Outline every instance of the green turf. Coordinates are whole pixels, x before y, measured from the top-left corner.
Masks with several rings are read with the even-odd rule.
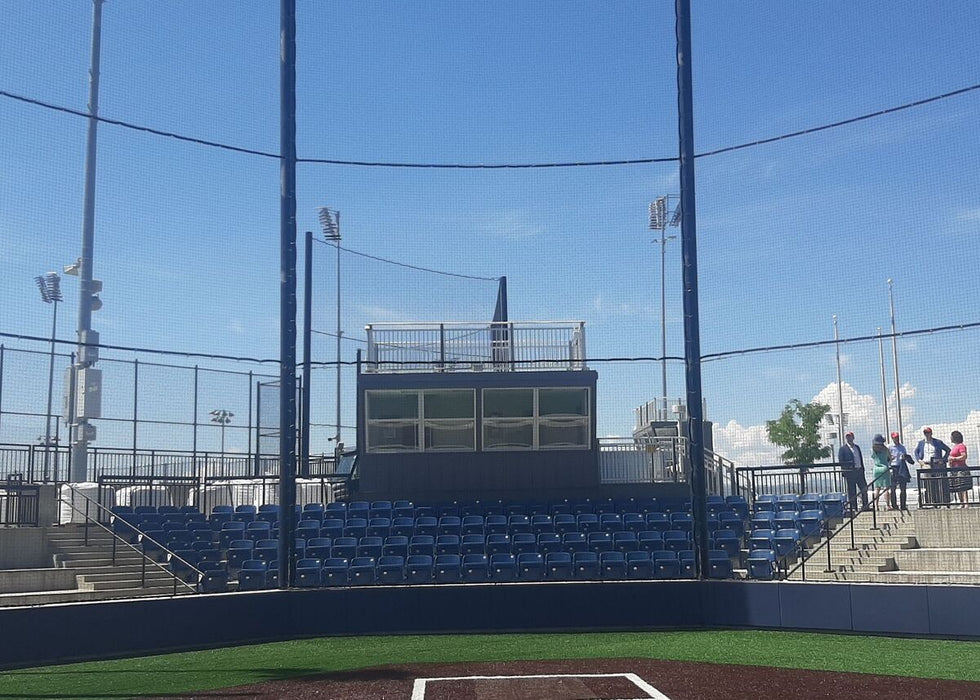
[[[980,681],[980,643],[973,642],[758,631],[682,631],[678,632],[360,637],[307,640],[9,671],[0,674],[0,698],[86,698],[160,695],[226,687],[291,677],[389,664],[413,663],[640,657],[839,671],[868,672],[904,676]]]

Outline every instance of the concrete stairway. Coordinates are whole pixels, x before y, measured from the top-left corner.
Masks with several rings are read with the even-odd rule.
[[[908,512],[884,510],[876,513],[866,512],[860,514],[854,523],[853,549],[849,530],[845,529],[830,543],[830,555],[832,571],[827,571],[827,549],[822,549],[806,563],[806,580],[821,581],[881,582],[897,580],[886,577],[897,568],[896,558],[900,553],[917,547],[913,517]],[[789,578],[793,580],[803,580],[802,572],[798,570]],[[877,516],[877,529],[873,529],[875,525],[873,514]]]
[[[174,594],[173,577],[147,562],[146,585],[142,585],[142,556],[138,553],[117,541],[115,563],[112,556],[112,535],[98,527],[90,527],[86,544],[84,528],[81,524],[48,528],[46,534],[47,547],[54,567],[69,569],[75,574],[76,588],[0,595],[0,606],[27,605],[150,596],[170,596]],[[186,587],[178,585],[177,594],[190,593]]]

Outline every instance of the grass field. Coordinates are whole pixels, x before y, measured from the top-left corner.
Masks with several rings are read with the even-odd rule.
[[[0,698],[75,698],[130,697],[171,694],[391,664],[443,662],[617,658],[634,657],[836,671],[869,672],[890,675],[980,681],[980,643],[975,642],[758,631],[681,631],[641,633],[461,635],[324,638],[8,671],[0,674]]]

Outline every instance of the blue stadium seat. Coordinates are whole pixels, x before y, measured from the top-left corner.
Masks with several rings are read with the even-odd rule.
[[[557,551],[546,554],[546,578],[550,580],[570,580],[573,574],[571,554],[563,551]]]
[[[719,529],[729,530],[735,533],[741,539],[745,529],[745,523],[743,517],[736,513],[731,511],[723,512],[718,515],[719,523]]]
[[[399,500],[392,503],[391,517],[393,521],[398,518],[402,518],[406,517],[414,520],[416,516],[414,504],[410,501],[406,500]]]
[[[376,577],[378,583],[385,584],[402,584],[405,580],[405,559],[401,556],[383,556],[378,559]]]
[[[637,512],[646,515],[655,512],[661,512],[661,508],[658,499],[653,497],[636,498],[634,504]]]
[[[433,558],[429,555],[409,555],[406,559],[405,570],[406,580],[408,583],[419,584],[431,583],[433,578]]]
[[[368,519],[370,515],[370,503],[366,501],[350,501],[347,507],[348,518],[352,517]]]
[[[508,533],[512,536],[516,534],[531,533],[531,526],[530,517],[525,514],[513,514],[508,516]]]
[[[512,539],[509,535],[503,534],[488,534],[486,540],[486,554],[490,556],[497,554],[507,554],[511,553],[512,547]]]
[[[800,512],[801,511],[819,509],[821,508],[822,495],[818,493],[805,493],[798,498]]]
[[[749,549],[750,553],[758,549],[767,550],[772,550],[774,547],[772,540],[775,534],[774,530],[770,529],[759,529],[751,531],[749,539]]]
[[[773,520],[774,529],[786,529],[788,528],[799,529],[799,525],[798,521],[799,517],[796,511],[778,511]]]
[[[223,524],[232,521],[234,510],[230,505],[218,505],[213,508],[208,518],[208,522],[213,530],[220,530]]]
[[[435,558],[433,569],[433,580],[439,583],[455,583],[461,581],[461,558],[456,555],[441,555]]]
[[[654,512],[646,513],[646,529],[658,531],[662,533],[671,529],[671,525],[669,517],[664,512]]]
[[[227,592],[228,588],[228,578],[227,571],[222,567],[216,567],[203,570],[198,583],[198,590],[202,593],[220,593]]]
[[[610,534],[621,532],[625,529],[622,516],[615,512],[607,512],[599,515],[599,526],[601,531]]]
[[[715,532],[711,540],[712,548],[725,551],[730,558],[736,559],[740,556],[741,550],[741,543],[734,531],[723,529]]]
[[[382,550],[384,541],[382,537],[378,536],[364,536],[359,539],[357,544],[355,558],[369,558],[378,559],[382,554]]]
[[[721,512],[728,511],[728,506],[723,496],[718,495],[706,495],[706,509],[708,514],[717,517]]]
[[[802,537],[806,539],[808,543],[815,543],[821,539],[825,524],[823,511],[819,509],[814,509],[810,510],[804,510],[800,514],[798,523]]]
[[[368,520],[366,532],[367,536],[372,536],[384,538],[390,535],[392,523],[390,518],[386,517],[373,517]]]
[[[508,530],[508,525],[507,516],[500,514],[486,515],[485,522],[485,532],[487,536],[494,535],[507,534]]]
[[[392,516],[393,505],[391,501],[383,500],[380,500],[371,502],[369,512],[369,519],[376,518],[385,518],[390,519]]]
[[[645,551],[630,551],[625,553],[626,561],[626,578],[636,580],[644,580],[653,578],[653,564],[650,553]]]
[[[334,539],[344,536],[344,530],[345,520],[331,517],[325,517],[321,523],[320,534],[321,537],[327,537]]]
[[[576,527],[578,532],[587,533],[585,534],[600,531],[599,516],[591,512],[585,512],[576,515]]]
[[[624,513],[622,517],[623,526],[624,530],[638,533],[647,529],[646,519],[645,516],[639,513]]]
[[[321,582],[321,574],[322,560],[315,558],[304,558],[296,561],[295,576],[295,585],[298,587],[305,587],[310,588],[319,587]]]
[[[678,558],[680,569],[680,578],[696,578],[696,570],[695,553],[692,549],[678,551]]]
[[[182,549],[173,552],[168,558],[168,567],[173,574],[185,582],[190,579],[192,574],[196,576],[195,569],[199,568],[200,560],[200,553],[194,550]]]
[[[730,495],[725,498],[726,503],[732,511],[736,513],[743,521],[748,518],[749,512],[749,507],[745,497],[738,495]]]
[[[409,544],[409,555],[422,555],[435,556],[435,536],[426,534],[418,534],[411,537]]]
[[[520,580],[527,581],[539,581],[544,579],[545,575],[545,558],[541,553],[535,552],[525,552],[517,555],[517,560],[518,576]]]
[[[264,504],[259,506],[255,516],[255,520],[269,523],[270,527],[274,523],[280,519],[281,508],[276,504]]]
[[[749,525],[750,530],[763,529],[774,529],[775,511],[758,511],[752,515]]]
[[[600,517],[600,522],[602,514],[615,513],[619,513],[616,509],[616,501],[612,497],[606,498],[593,499],[593,512]]]
[[[367,535],[367,531],[368,519],[359,517],[350,517],[350,512],[343,528],[343,536],[348,537],[353,537],[359,539]]]
[[[770,549],[758,549],[750,553],[747,560],[748,577],[761,580],[773,580],[776,576],[776,559],[775,552]]]
[[[404,558],[409,555],[409,546],[410,538],[402,535],[391,535],[384,540],[384,544],[382,552],[382,556],[400,556]]]
[[[434,516],[420,516],[415,519],[414,533],[417,535],[428,535],[435,537],[438,533],[438,519]]]
[[[320,521],[313,519],[301,520],[297,525],[296,530],[296,536],[305,539],[319,537],[319,533],[321,525]]]
[[[599,554],[613,550],[612,534],[604,532],[591,532],[588,536],[588,550]]]
[[[570,532],[562,535],[562,540],[563,550],[572,554],[588,551],[588,542],[586,533],[576,532]]]
[[[790,559],[795,560],[798,556],[801,540],[799,532],[796,528],[776,529],[772,541],[772,549],[775,551],[777,559],[782,560]]]
[[[680,564],[676,552],[667,550],[655,551],[651,553],[651,557],[653,566],[653,577],[656,579],[676,579],[680,577]]]
[[[459,535],[453,534],[441,534],[436,537],[435,546],[435,551],[436,555],[445,554],[461,554],[461,539]]]
[[[640,550],[649,552],[660,551],[664,549],[663,534],[657,530],[646,530],[638,533],[637,536],[638,545]]]
[[[488,580],[489,572],[489,559],[487,555],[472,554],[463,556],[461,564],[461,579],[466,582],[483,582]]]
[[[776,506],[777,498],[776,494],[761,494],[756,496],[753,502],[753,512],[757,513],[763,511],[775,512],[777,510]]]
[[[690,548],[690,533],[685,531],[677,530],[670,530],[663,533],[664,549],[676,552],[682,551]]]
[[[355,557],[350,562],[348,569],[348,580],[351,585],[369,585],[376,583],[376,573],[377,559],[374,557]]]
[[[247,504],[243,505],[240,505],[235,508],[233,516],[233,520],[248,523],[253,522],[256,518],[257,510],[254,505]]]
[[[358,540],[353,537],[340,536],[332,539],[331,558],[353,559],[357,553]]]
[[[583,514],[594,514],[594,506],[590,501],[586,500],[584,501],[579,501],[571,504],[571,513],[577,517]]]
[[[227,551],[227,561],[229,568],[236,569],[242,567],[245,561],[253,560],[254,543],[250,540],[244,539],[242,540],[236,540],[232,541]]]
[[[512,554],[519,555],[526,553],[533,553],[537,552],[537,537],[528,531],[527,533],[519,533],[512,535]]]
[[[612,538],[613,549],[624,553],[632,551],[636,551],[640,548],[636,533],[632,531],[622,531],[613,533]]]
[[[671,530],[677,530],[689,533],[693,531],[693,519],[690,513],[681,511],[670,514]]]
[[[308,503],[303,505],[302,510],[302,519],[313,519],[319,522],[323,520],[325,509],[324,505],[321,503]]]
[[[600,554],[600,579],[621,580],[626,578],[627,568],[625,554],[619,551],[605,551]]]
[[[165,540],[165,534],[163,530],[144,530],[137,540],[143,553],[154,558],[163,552]]]
[[[558,513],[553,516],[553,520],[555,532],[563,537],[566,533],[577,532],[577,524],[575,516],[569,513]]]
[[[486,554],[486,539],[483,535],[477,534],[469,534],[462,536],[460,544],[460,553],[463,557],[468,554]]]
[[[451,516],[454,517],[459,517],[459,511],[458,504],[454,503],[445,503],[437,504],[435,508],[435,517],[439,518]]]
[[[733,569],[732,562],[726,551],[713,549],[708,551],[708,566],[707,577],[715,579],[729,579],[733,577]]]
[[[823,495],[821,502],[822,509],[827,520],[836,520],[843,519],[847,502],[845,493],[828,493]]]
[[[543,532],[538,535],[537,540],[537,551],[546,556],[554,552],[562,551],[561,536],[556,533],[550,532]]]
[[[323,518],[337,518],[342,520],[346,520],[347,508],[347,503],[340,501],[336,501],[325,504],[324,509],[325,514]]]
[[[321,586],[346,586],[349,582],[348,576],[349,562],[348,558],[338,557],[331,557],[324,560],[321,569]]]
[[[584,552],[576,552],[573,556],[573,577],[578,580],[595,580],[600,577],[599,558],[596,552],[586,551]]]
[[[331,538],[318,537],[307,540],[306,556],[312,558],[317,558],[324,560],[330,557],[332,542]]]
[[[505,554],[495,554],[490,557],[489,574],[490,579],[497,582],[506,581],[514,581],[518,579],[517,559],[515,555],[509,553]],[[464,562],[464,570],[466,565]]]
[[[251,591],[262,590],[267,587],[268,569],[267,562],[259,560],[245,560],[242,564],[237,577],[239,591]]]
[[[410,537],[415,534],[414,527],[414,517],[402,516],[398,516],[392,519],[390,531],[391,535]]]
[[[532,518],[530,524],[532,533],[537,536],[543,533],[555,533],[555,527],[553,517],[549,514],[536,514],[530,517]]]
[[[230,521],[222,524],[221,530],[219,532],[219,543],[221,547],[227,549],[233,540],[246,539],[245,534],[246,523],[239,521]]]
[[[483,515],[467,515],[462,517],[460,531],[461,536],[472,535],[477,535],[484,536],[484,520]]]
[[[776,509],[777,513],[790,511],[794,513],[798,513],[800,509],[799,497],[795,494],[780,494],[776,500]]]
[[[458,537],[461,535],[461,518],[454,515],[447,516],[439,517],[438,524],[437,535],[452,535]]]
[[[560,502],[552,503],[549,511],[553,518],[560,514],[565,515],[571,514],[571,505],[566,501],[562,501]]]
[[[272,539],[264,539],[256,541],[253,551],[253,558],[270,562],[279,558],[278,553],[278,540]]]

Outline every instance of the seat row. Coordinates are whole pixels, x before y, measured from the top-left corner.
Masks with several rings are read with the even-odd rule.
[[[847,501],[844,493],[834,492],[824,494],[816,493],[807,493],[802,495],[790,494],[763,494],[756,497],[753,503],[753,510],[756,514],[761,511],[768,511],[776,513],[785,512],[800,513],[817,510],[822,511],[826,518],[843,518]]]
[[[342,558],[334,557],[323,559],[310,557],[299,560],[296,567],[296,585],[302,587],[452,583],[594,580],[639,580],[693,578],[695,574],[694,552],[690,550],[679,552],[580,552],[572,554],[566,552],[513,554],[422,555]],[[239,590],[256,590],[271,586],[272,566],[258,560],[247,560],[238,573]],[[732,578],[731,560],[723,551],[711,551],[709,555],[709,578]]]

